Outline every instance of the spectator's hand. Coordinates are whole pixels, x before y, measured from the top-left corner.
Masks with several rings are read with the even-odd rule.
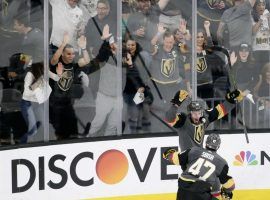
[[[86,37],[83,35],[79,37],[78,40],[78,46],[82,49],[86,49],[86,43],[87,45]]]
[[[135,35],[136,33],[136,36],[143,37],[145,36],[145,28],[144,27],[140,27],[137,31],[136,29]]]
[[[63,38],[63,44],[65,45],[69,43],[70,39],[68,32],[65,32]]]
[[[111,43],[113,44],[110,44],[112,54],[115,55],[116,55],[117,51],[117,44],[115,43]]]
[[[140,87],[137,91],[139,93],[144,93],[145,89],[144,87]]]
[[[210,30],[210,25],[211,25],[210,21],[206,20],[205,22],[204,20],[204,26],[205,30]]]
[[[224,1],[221,1],[217,3],[214,5],[215,8],[220,9],[224,9],[226,5],[225,5]]]
[[[16,72],[8,72],[8,77],[11,78],[16,78],[18,76]]]
[[[241,102],[243,100],[244,96],[243,92],[237,89],[233,91],[226,94],[226,97],[225,97],[228,102],[233,104],[236,103]]]
[[[110,32],[110,28],[108,24],[106,24],[103,28],[103,30],[101,38],[103,40],[109,39],[112,35]]]
[[[133,62],[132,64],[132,58],[130,53],[127,53],[126,60],[126,64],[127,62],[128,66],[132,66]]]
[[[157,54],[159,46],[158,48],[158,45],[154,45],[153,48],[153,52],[151,54],[152,56],[156,54]]]
[[[84,27],[78,30],[78,36],[84,35],[85,33],[85,27]]]
[[[187,25],[187,21],[184,19],[180,19],[179,30],[182,34],[186,34],[187,32],[187,27],[186,29]]]
[[[63,71],[64,67],[63,69],[63,65],[60,61],[57,65],[56,70],[57,75],[60,76],[62,75]]]
[[[160,34],[164,34],[166,30],[166,27],[165,29],[164,24],[160,23],[156,26],[158,27],[158,31]]]
[[[237,60],[237,56],[236,56],[234,51],[233,51],[230,56],[231,65],[233,66],[236,62]]]

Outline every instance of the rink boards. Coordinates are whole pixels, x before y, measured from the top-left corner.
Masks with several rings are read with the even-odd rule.
[[[238,190],[234,192],[234,194],[233,199],[240,200],[257,200],[268,199],[270,194],[270,190]],[[141,195],[122,197],[107,198],[89,199],[90,200],[175,200],[176,198],[176,194],[174,193],[172,194],[168,194],[150,195]]]
[[[165,200],[175,199],[175,194],[177,190],[177,181],[178,175],[181,171],[180,167],[170,165],[162,159],[162,151],[170,147],[177,147],[178,143],[178,137],[174,136],[162,137],[127,139],[54,145],[0,151],[0,199],[11,200],[28,200],[32,199],[47,200],[53,199],[74,200],[82,199],[125,200]],[[243,134],[235,134],[221,135],[222,143],[219,152],[227,161],[230,167],[230,171],[236,182],[236,189],[234,199],[255,199],[268,199],[270,192],[270,144],[270,133],[254,133],[249,135],[251,141],[247,145]]]

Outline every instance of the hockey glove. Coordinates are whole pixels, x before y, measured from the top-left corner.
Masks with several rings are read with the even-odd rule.
[[[230,190],[230,192],[226,190],[226,189],[222,187],[221,190],[221,194],[223,199],[225,200],[229,200],[233,198],[233,194]]]
[[[188,97],[188,92],[185,90],[181,90],[177,92],[176,93],[174,97],[171,101],[171,103],[176,105],[179,106],[180,106],[183,101]]]
[[[175,149],[169,149],[165,150],[165,152],[163,154],[163,158],[169,161],[171,161],[171,159],[174,153],[177,152]]]
[[[244,96],[243,97],[243,93],[239,90],[237,89],[233,91],[226,94],[226,97],[225,97],[228,102],[233,104],[236,103],[240,102],[242,101]]]

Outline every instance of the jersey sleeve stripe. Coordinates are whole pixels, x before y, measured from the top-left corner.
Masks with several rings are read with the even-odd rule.
[[[172,122],[167,121],[167,124],[171,126],[172,127],[179,121],[179,117],[177,114],[175,118]]]
[[[197,182],[195,180],[189,179],[182,176],[178,177],[184,181],[193,182]]]
[[[216,193],[211,195],[213,196],[212,200],[222,200],[222,197],[220,193]]]
[[[234,180],[233,179],[229,179],[226,183],[223,184],[223,187],[227,190],[231,191],[234,190],[235,186]]]
[[[226,115],[227,113],[226,108],[222,105],[224,104],[218,104],[216,107],[216,108],[218,112],[218,119],[220,119]]]
[[[179,157],[178,156],[179,152],[174,152],[172,156],[171,160],[174,165],[180,165],[179,161]]]

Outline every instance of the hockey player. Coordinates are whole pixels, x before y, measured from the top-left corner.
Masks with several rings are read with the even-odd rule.
[[[176,93],[174,97],[171,101],[171,105],[170,109],[166,113],[166,117],[165,121],[171,126],[178,130],[179,140],[179,144],[181,151],[191,148],[195,146],[202,147],[204,138],[205,130],[210,123],[222,118],[223,117],[234,108],[236,103],[242,101],[243,97],[243,93],[239,90],[235,90],[227,94],[224,102],[219,104],[214,108],[207,110],[203,110],[203,108],[198,101],[193,101],[189,104],[187,108],[188,114],[182,113],[177,113],[178,107],[180,107],[182,102],[188,97],[188,92],[184,90],[181,90]]]
[[[212,196],[211,192],[213,187],[216,182],[216,179],[219,179],[221,184],[222,184],[223,198],[231,199],[233,195],[232,192],[235,188],[235,184],[233,178],[228,175],[229,167],[225,159],[216,153],[220,146],[221,142],[219,135],[215,134],[211,134],[207,137],[205,149],[201,147],[194,147],[180,153],[174,149],[170,149],[166,150],[163,154],[163,158],[176,165],[181,165],[183,172],[178,179],[178,183],[177,200],[203,200],[222,199],[222,195],[218,194],[216,196]]]

